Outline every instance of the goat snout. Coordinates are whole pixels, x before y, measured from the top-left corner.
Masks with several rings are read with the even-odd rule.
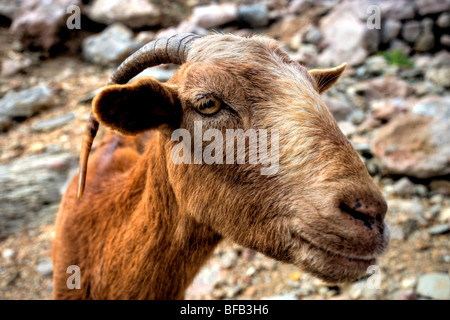
[[[374,224],[380,227],[383,223],[387,210],[387,205],[385,200],[381,198],[376,197],[372,198],[364,197],[353,197],[355,198],[346,199],[340,202],[339,208],[343,214],[349,215],[355,219],[363,222],[364,226],[371,230]]]

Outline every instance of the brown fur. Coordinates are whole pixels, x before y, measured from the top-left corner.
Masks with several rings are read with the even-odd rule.
[[[320,278],[333,283],[354,280],[364,275],[367,268],[386,247],[388,239],[383,221],[387,205],[354,149],[339,129],[318,93],[327,90],[337,79],[345,67],[310,73],[303,67],[291,61],[272,39],[261,37],[246,39],[234,36],[214,35],[197,40],[190,50],[187,61],[166,85],[148,77],[134,84],[106,87],[93,102],[93,111],[101,123],[125,134],[144,132],[130,138],[110,133],[92,157],[84,197],[80,202],[76,198],[76,177],[71,183],[63,199],[57,220],[57,230],[54,242],[54,299],[183,299],[185,291],[221,239],[226,238],[278,260],[294,264]],[[169,138],[175,128],[184,128],[193,135],[193,121],[202,121],[203,129],[216,128],[225,133],[225,129],[278,129],[280,136],[279,173],[265,176],[260,174],[261,164],[174,164],[171,160],[171,151],[176,143]],[[220,99],[227,107],[210,116],[200,115],[194,108],[209,96]],[[68,265],[78,265],[81,270],[81,289],[67,290]]]

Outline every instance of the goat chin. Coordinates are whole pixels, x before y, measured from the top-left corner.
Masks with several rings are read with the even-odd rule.
[[[275,40],[260,36],[249,38],[218,34],[201,37],[188,34],[152,41],[123,62],[93,101],[92,112],[86,127],[80,160],[80,174],[73,179],[63,197],[56,221],[56,232],[53,245],[54,279],[54,299],[182,299],[186,290],[221,240],[225,238],[284,262],[291,263],[327,282],[340,283],[361,278],[388,244],[387,228],[384,222],[387,206],[382,194],[368,173],[358,154],[344,135],[321,98],[321,94],[330,88],[345,70],[345,64],[335,68],[310,70],[290,59]],[[137,73],[160,63],[175,63],[181,65],[176,74],[165,84],[147,76],[128,84]],[[111,129],[93,153],[88,166],[88,158],[99,124]],[[78,277],[69,273],[78,269]],[[79,282],[69,286],[74,277]],[[203,150],[200,158],[196,149]]]

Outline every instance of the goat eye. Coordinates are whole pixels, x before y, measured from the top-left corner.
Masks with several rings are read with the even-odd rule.
[[[210,115],[215,113],[219,111],[222,106],[222,102],[218,99],[214,98],[212,98],[208,100],[202,103],[201,103],[196,107],[197,111],[203,114]]]

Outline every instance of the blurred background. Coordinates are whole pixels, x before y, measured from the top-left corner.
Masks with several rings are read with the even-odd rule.
[[[166,37],[175,33],[192,32],[201,35],[218,32],[242,35],[263,34],[277,39],[293,59],[309,68],[335,66],[347,61],[348,67],[343,76],[323,98],[340,126],[359,153],[389,202],[387,221],[391,235],[390,249],[379,260],[380,289],[370,289],[364,280],[340,286],[328,286],[292,266],[271,260],[255,252],[224,241],[188,290],[187,299],[450,299],[450,224],[450,32],[450,0],[326,0],[322,1],[304,0],[227,1],[181,0],[0,0],[0,299],[50,299],[52,291],[51,241],[54,234],[53,224],[61,197],[69,180],[76,171],[82,135],[92,99],[119,63],[142,45],[158,37]],[[169,79],[176,70],[174,66],[160,66],[144,72],[162,81]]]

